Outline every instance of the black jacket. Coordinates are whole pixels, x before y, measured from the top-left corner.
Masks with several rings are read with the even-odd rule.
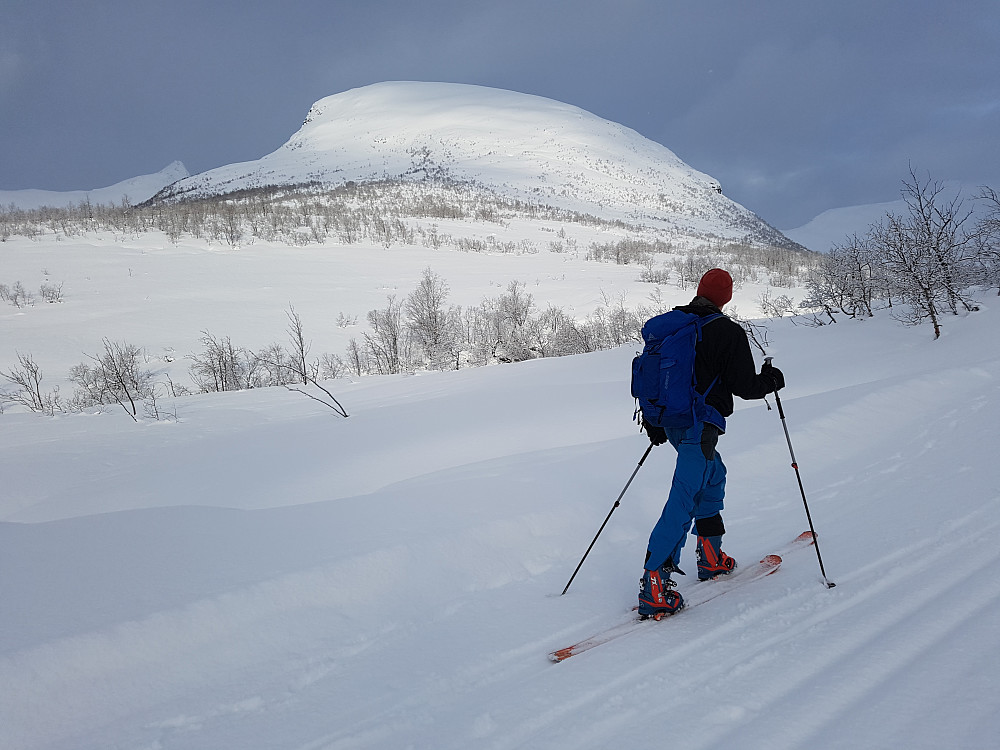
[[[773,390],[774,384],[772,378],[756,374],[755,365],[746,332],[739,324],[724,316],[706,324],[702,330],[702,339],[696,346],[695,372],[696,386],[699,393],[704,393],[718,376],[718,380],[708,393],[706,402],[718,410],[724,418],[733,414],[733,396],[748,400],[763,398]],[[675,308],[687,313],[693,313],[703,317],[721,312],[719,308],[703,297],[696,297],[689,305]]]

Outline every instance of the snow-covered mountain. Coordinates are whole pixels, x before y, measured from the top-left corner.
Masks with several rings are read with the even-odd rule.
[[[902,199],[894,201],[830,209],[821,213],[803,226],[793,229],[781,230],[785,236],[806,248],[819,252],[828,252],[834,245],[841,244],[853,234],[864,235],[870,225],[878,223],[889,213],[901,214],[906,211],[906,204]]]
[[[766,244],[787,245],[787,239],[747,209],[722,195],[719,182],[685,164],[670,150],[625,127],[569,105],[541,97],[473,85],[416,82],[387,82],[355,89],[319,100],[312,106],[301,129],[280,148],[258,160],[224,166],[176,182],[157,195],[158,200],[210,196],[259,187],[319,183],[330,186],[382,180],[429,181],[444,180],[483,188],[528,202],[673,229],[688,234],[738,241],[748,236]]]
[[[43,206],[64,207],[89,201],[94,204],[120,204],[124,198],[132,205],[146,201],[167,186],[190,175],[183,162],[175,161],[156,173],[134,177],[107,187],[89,190],[57,191],[30,189],[7,191],[0,191],[0,206],[14,206],[19,209],[32,210]]]
[[[785,236],[804,247],[817,252],[828,252],[833,246],[842,244],[853,235],[864,236],[871,225],[880,223],[888,214],[905,215],[909,210],[905,201],[901,198],[897,200],[829,209],[798,228],[781,230]],[[966,184],[955,181],[945,181],[941,184],[944,200],[960,199],[964,207],[975,217],[980,208],[976,199],[983,189],[979,186]]]

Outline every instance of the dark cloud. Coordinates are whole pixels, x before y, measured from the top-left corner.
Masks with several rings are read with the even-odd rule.
[[[911,163],[943,180],[1000,186],[1000,65],[1000,4],[989,0],[944,4],[934,0],[822,0],[774,0],[770,2],[642,0],[515,0],[486,4],[454,0],[357,2],[293,0],[280,3],[120,0],[89,3],[7,0],[0,32],[0,189],[37,188],[64,190],[99,187],[182,160],[192,172],[263,156],[295,132],[311,104],[322,97],[383,80],[451,81],[500,87],[555,98],[624,124],[670,148],[688,163],[720,180],[727,194],[783,229],[797,226],[827,208],[894,199]]]

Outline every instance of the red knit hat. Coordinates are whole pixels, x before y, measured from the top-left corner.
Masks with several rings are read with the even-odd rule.
[[[701,279],[697,291],[697,295],[706,298],[718,307],[721,308],[732,299],[733,291],[733,282],[729,273],[722,269],[715,268],[705,273]]]

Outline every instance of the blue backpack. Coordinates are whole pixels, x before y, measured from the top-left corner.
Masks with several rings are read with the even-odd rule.
[[[652,318],[646,322],[641,331],[645,345],[643,351],[633,359],[631,389],[632,395],[637,401],[636,418],[641,411],[640,425],[642,420],[665,429],[690,427],[694,424],[707,421],[725,431],[725,420],[719,412],[705,403],[705,394],[699,394],[695,387],[695,346],[701,339],[703,326],[724,315],[718,313],[703,317],[678,310],[673,310]],[[716,384],[715,378],[706,393]]]

